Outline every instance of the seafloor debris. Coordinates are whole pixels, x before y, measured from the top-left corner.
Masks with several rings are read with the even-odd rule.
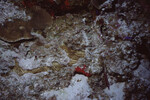
[[[97,4],[100,9],[92,7],[88,0],[33,0],[24,0],[27,4],[23,5],[27,7],[16,6],[11,2],[21,2],[22,0],[8,0],[6,1],[0,1],[0,16],[1,14],[0,22],[1,24],[0,39],[0,99],[5,100],[10,99],[14,100],[19,99],[45,99],[47,100],[52,99],[63,100],[61,99],[70,100],[108,100],[112,99],[117,100],[142,100],[149,100],[150,86],[149,54],[150,50],[149,48],[150,40],[150,24],[147,20],[148,16],[143,10],[138,2],[129,1],[107,0],[103,0]],[[24,39],[28,40],[34,38],[34,40],[28,41],[19,41]],[[51,13],[54,13],[55,19],[52,18]],[[91,13],[91,10],[95,12],[97,11],[97,14]],[[30,3],[30,1],[38,1],[35,3]],[[85,64],[86,66],[76,67]],[[77,72],[75,76],[73,72]],[[94,2],[98,0],[93,0]]]

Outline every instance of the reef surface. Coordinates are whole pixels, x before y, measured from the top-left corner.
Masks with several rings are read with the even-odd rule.
[[[86,2],[83,0],[81,2],[73,0],[64,0],[64,6],[67,8],[58,8],[63,6],[63,0],[50,0],[50,6],[43,6],[42,4],[46,5],[44,0],[35,0],[34,2],[27,2],[21,6],[16,3],[24,1],[25,0],[15,1],[8,0],[4,1],[0,1],[0,69],[0,100],[14,100],[19,99],[24,100],[28,99],[33,100],[104,100],[149,100],[150,86],[150,25],[149,16],[143,7],[142,3],[134,0],[128,1],[128,0],[117,2],[117,0],[102,0],[102,2],[98,2],[98,0],[93,0]],[[80,10],[75,11],[75,9],[83,8]],[[55,7],[57,12],[53,12]],[[88,7],[84,5],[88,3]],[[49,7],[52,10],[48,10]]]

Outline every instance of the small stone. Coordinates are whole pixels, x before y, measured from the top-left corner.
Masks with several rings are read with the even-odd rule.
[[[24,30],[26,28],[24,26],[20,26],[19,28],[20,30]]]

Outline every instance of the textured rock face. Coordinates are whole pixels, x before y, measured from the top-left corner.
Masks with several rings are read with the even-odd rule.
[[[148,95],[150,90],[149,70],[150,62],[149,64],[148,54],[143,53],[145,48],[148,52],[150,33],[149,35],[150,28],[150,24],[142,12],[138,3],[136,3],[132,7],[133,1],[126,1],[115,3],[116,12],[108,12],[107,9],[111,9],[113,0],[103,0],[98,4],[101,10],[96,9],[92,9],[96,11],[102,11],[99,16],[84,10],[77,13],[69,13],[65,11],[58,16],[52,16],[47,10],[47,5],[45,8],[38,3],[26,11],[26,16],[32,17],[28,20],[22,19],[22,12],[20,16],[9,16],[14,21],[7,21],[5,16],[5,21],[0,20],[4,24],[0,26],[2,30],[0,34],[0,86],[0,99],[44,99],[61,100],[62,98],[66,100],[73,100],[76,98],[79,100],[100,100],[102,99],[107,100],[111,99],[120,100],[127,100],[133,99],[142,100],[140,99],[150,100]],[[80,5],[80,0],[67,0],[72,6],[76,3]],[[9,5],[14,5],[9,2],[4,2],[0,1],[0,5],[2,3]],[[64,0],[56,0],[57,6]],[[75,72],[77,66],[82,72]],[[83,73],[90,73],[91,77],[88,77]],[[43,0],[37,0],[39,3],[44,4]],[[4,11],[9,13],[10,6]],[[143,51],[139,50],[139,47],[143,47]],[[18,14],[21,8],[18,8],[17,12]],[[20,41],[26,39],[31,41]],[[94,0],[91,2],[95,2],[98,0]],[[105,5],[110,5],[109,8]],[[83,67],[84,64],[88,67]]]

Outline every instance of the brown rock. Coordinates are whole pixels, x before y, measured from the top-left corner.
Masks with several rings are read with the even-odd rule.
[[[37,6],[33,7],[29,13],[30,17],[31,15],[31,20],[27,21],[25,21],[20,19],[16,19],[12,22],[5,22],[3,26],[1,24],[0,27],[0,39],[5,41],[8,42],[17,42],[23,40],[33,39],[34,37],[30,34],[32,30],[32,29],[37,30],[42,30],[46,28],[48,26],[53,24],[52,19],[50,15],[43,9]]]

